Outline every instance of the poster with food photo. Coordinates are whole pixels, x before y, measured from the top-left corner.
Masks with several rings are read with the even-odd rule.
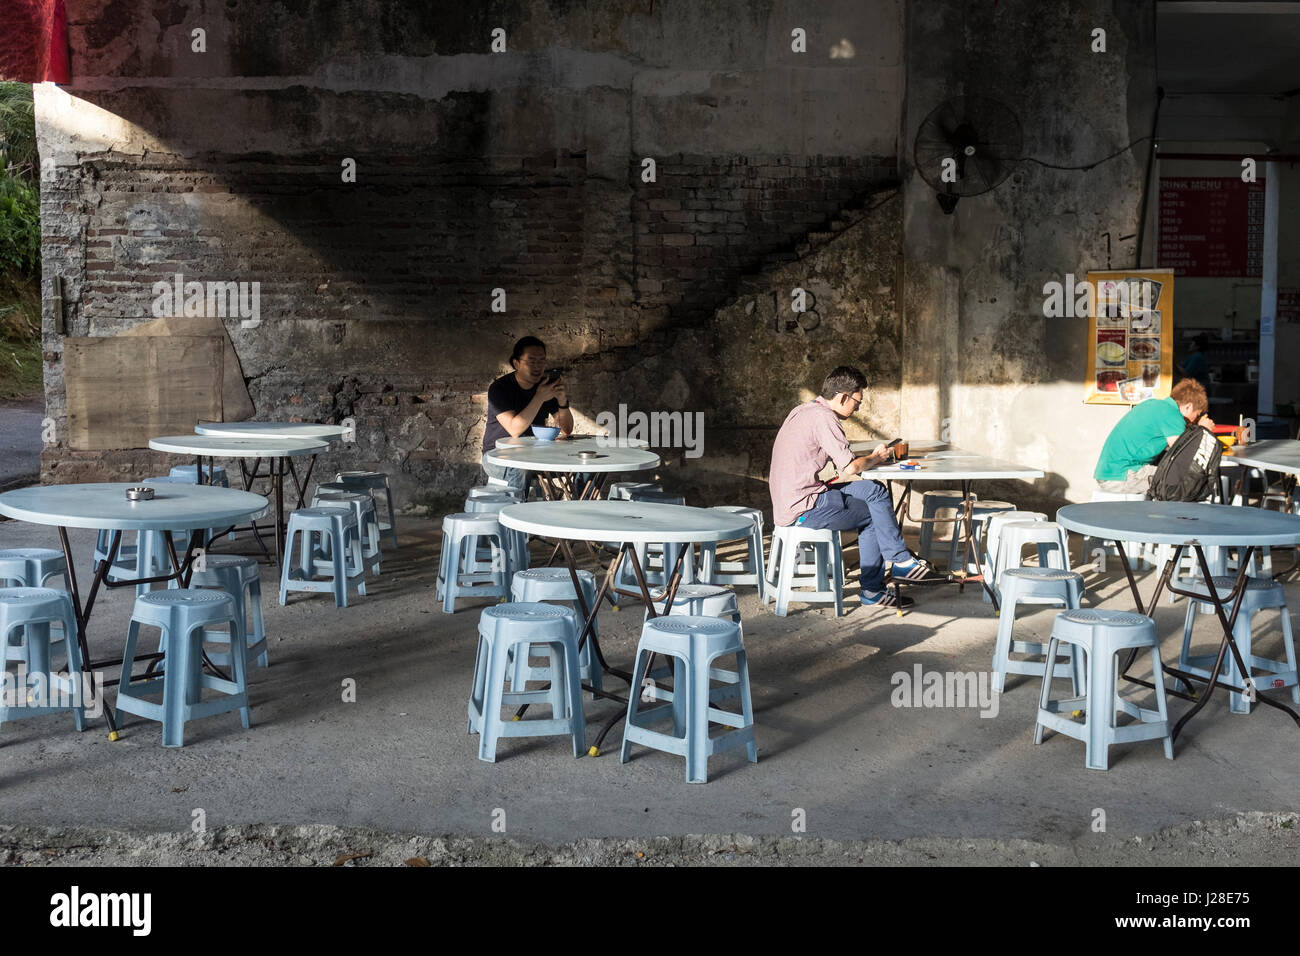
[[[1154,270],[1087,272],[1087,281],[1091,287],[1092,313],[1089,317],[1085,402],[1103,404],[1135,404],[1152,398],[1168,396],[1172,384],[1173,298],[1173,275],[1170,270]]]

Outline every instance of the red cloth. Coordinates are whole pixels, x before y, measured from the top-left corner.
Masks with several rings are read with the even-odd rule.
[[[0,80],[33,83],[48,81],[65,84],[71,80],[69,58],[67,18],[64,0],[0,0]]]

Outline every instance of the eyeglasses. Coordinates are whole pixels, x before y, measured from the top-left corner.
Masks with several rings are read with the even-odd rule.
[[[849,401],[853,402],[855,409],[861,405],[863,401],[862,397],[847,396]]]

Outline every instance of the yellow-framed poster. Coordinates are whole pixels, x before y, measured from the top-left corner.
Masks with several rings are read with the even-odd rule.
[[[1152,398],[1168,397],[1172,386],[1173,356],[1173,271],[1152,269],[1088,272],[1086,279],[1089,289],[1089,326],[1085,402],[1096,404],[1134,404]]]

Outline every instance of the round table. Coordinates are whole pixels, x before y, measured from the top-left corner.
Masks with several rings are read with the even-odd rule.
[[[92,662],[85,629],[100,587],[134,587],[141,583],[158,583],[175,579],[187,585],[194,553],[192,537],[183,559],[177,558],[171,538],[171,530],[222,527],[265,516],[269,505],[264,497],[243,491],[205,485],[171,484],[153,486],[156,497],[147,501],[129,501],[124,494],[130,483],[94,483],[26,487],[0,494],[0,515],[36,524],[56,526],[64,554],[78,628],[77,639],[81,649],[84,670],[87,674],[117,661]],[[122,532],[129,530],[141,532],[162,531],[172,555],[174,571],[162,576],[109,583],[106,577],[120,544]],[[67,531],[69,527],[112,531],[108,557],[97,567],[84,604],[81,599]],[[110,708],[104,708],[113,740],[117,733]]]
[[[329,441],[343,438],[350,430],[344,426],[315,423],[278,422],[233,422],[231,423],[201,423],[195,426],[195,433],[199,435],[222,437],[247,438],[295,438],[322,439]]]
[[[649,617],[657,616],[655,602],[664,601],[664,608],[671,608],[681,576],[681,567],[689,548],[682,548],[671,571],[665,566],[665,588],[659,595],[651,595],[633,545],[656,543],[718,542],[747,537],[754,528],[748,515],[725,511],[648,502],[590,500],[533,501],[505,507],[498,515],[500,523],[506,528],[557,541],[567,563],[584,623],[578,641],[592,640],[593,656],[605,672],[631,684],[633,674],[607,665],[592,626],[601,603],[609,592],[639,596],[644,600]],[[583,598],[572,541],[598,541],[619,544],[590,609]],[[613,586],[620,563],[629,558],[640,590],[632,593]],[[607,720],[591,749],[594,756],[610,729],[625,715],[623,711]],[[594,695],[627,704],[626,697],[586,687]]]
[[[512,447],[498,447],[483,454],[483,461],[500,467],[539,472],[543,479],[540,483],[546,499],[553,499],[552,483],[559,488],[561,499],[572,500],[572,476],[581,473],[593,473],[599,477],[589,483],[580,496],[582,500],[600,497],[606,479],[612,473],[653,469],[661,464],[660,456],[646,448],[615,444],[620,439],[583,439],[568,441],[539,442]],[[585,453],[592,457],[581,457]]]
[[[1115,543],[1139,613],[1152,617],[1163,590],[1190,597],[1206,598],[1170,582],[1186,548],[1196,553],[1205,587],[1224,633],[1206,693],[1199,694],[1193,707],[1176,724],[1171,734],[1175,739],[1183,726],[1207,702],[1215,688],[1244,693],[1269,706],[1286,711],[1300,726],[1300,713],[1257,692],[1250,680],[1246,689],[1225,685],[1217,678],[1226,653],[1232,653],[1242,674],[1249,675],[1231,631],[1236,615],[1227,611],[1245,587],[1251,556],[1256,548],[1300,546],[1300,516],[1253,508],[1217,504],[1151,501],[1119,501],[1076,504],[1060,508],[1055,521],[1067,530]],[[1145,608],[1124,545],[1131,542],[1174,546],[1173,556],[1162,569],[1155,592]],[[1222,596],[1216,590],[1204,548],[1239,548],[1239,569],[1232,589]],[[1187,685],[1200,678],[1165,665],[1164,670]],[[1134,653],[1123,668],[1126,679],[1149,686],[1126,675]],[[1187,695],[1171,689],[1167,692],[1187,699]]]
[[[648,448],[649,442],[638,439],[609,437],[605,436],[572,435],[567,438],[559,438],[550,440],[542,439],[532,436],[508,437],[498,439],[495,444],[495,448],[524,447],[532,447],[539,444],[561,444],[569,446],[578,445],[595,449],[603,447]]]
[[[315,455],[328,447],[327,442],[319,438],[287,438],[206,436],[196,435],[167,436],[150,439],[149,448],[174,454],[195,456],[198,480],[202,481],[204,456],[209,459],[209,475],[213,458],[239,458],[246,491],[259,473],[261,459],[268,459],[270,472],[265,476],[271,479],[275,501],[275,551],[277,561],[281,560],[285,531],[285,514],[283,498],[283,480],[286,473],[292,476],[297,493],[297,508],[303,507],[305,490],[310,477],[310,467],[300,482],[290,460],[296,456],[311,456],[313,463]],[[257,524],[251,526],[260,547],[266,552]],[[251,471],[245,464],[246,459],[254,459]]]

